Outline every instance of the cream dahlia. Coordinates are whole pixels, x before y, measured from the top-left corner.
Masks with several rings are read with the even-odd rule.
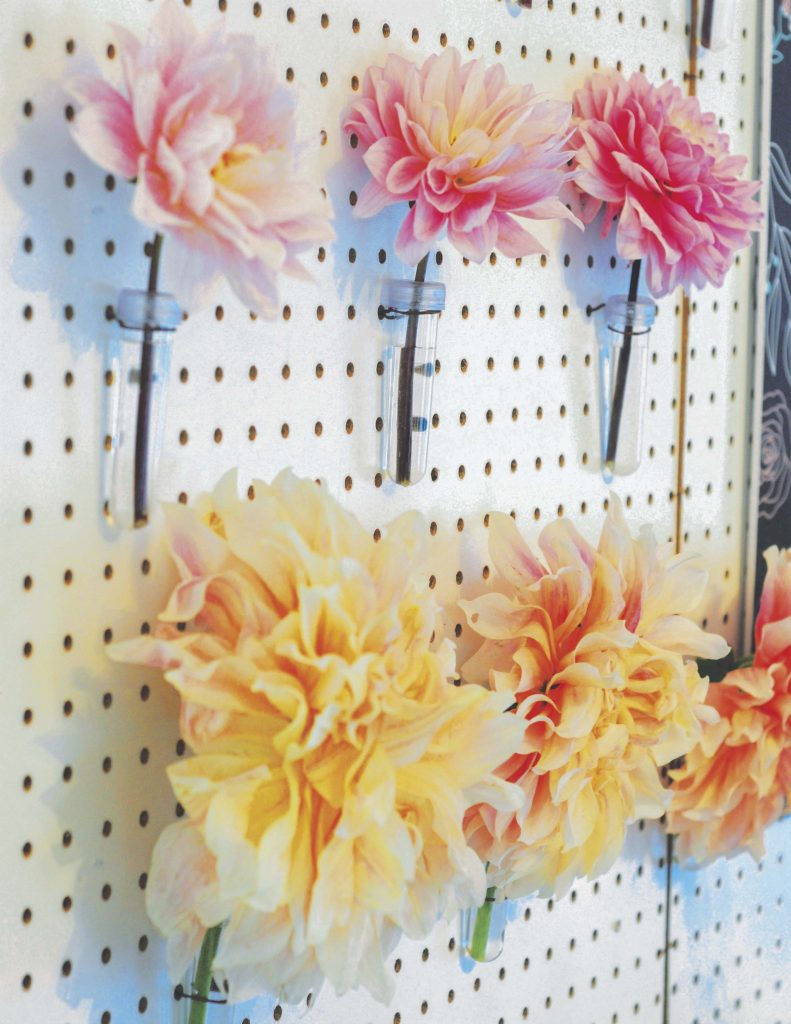
[[[465,680],[487,682],[495,692],[507,694],[524,732],[522,747],[501,765],[498,775],[522,788],[526,804],[515,812],[481,804],[467,813],[466,828],[472,846],[490,863],[490,881],[509,894],[562,894],[577,876],[593,877],[605,871],[620,853],[627,825],[637,818],[661,817],[668,801],[658,768],[693,748],[701,732],[701,720],[713,716],[704,706],[708,680],[700,678],[693,657],[722,657],[729,649],[722,638],[704,632],[688,618],[700,600],[708,576],[689,558],[661,550],[647,527],[634,539],[626,526],[619,501],[614,497],[597,547],[590,546],[566,519],[544,528],[539,543],[543,559],[531,551],[509,516],[490,516],[489,553],[496,572],[493,591],[461,605],[473,630],[485,639],[479,651],[461,668]]]
[[[470,807],[483,801],[512,812],[521,804],[521,792],[493,774],[504,753],[516,749],[521,731],[513,717],[502,713],[511,698],[476,687],[454,687],[454,646],[436,635],[439,615],[423,560],[425,525],[416,513],[400,518],[376,540],[321,487],[285,472],[270,486],[256,481],[254,501],[238,500],[233,474],[193,508],[174,506],[167,511],[170,551],[180,577],[154,634],[117,644],[113,658],[159,668],[183,698],[182,733],[194,754],[170,767],[169,780],[188,817],[166,829],[155,848],[147,896],[150,916],[168,938],[171,974],[179,979],[209,928],[226,921],[214,967],[236,1001],[270,990],[286,1001],[298,1001],[326,975],[339,993],[363,985],[381,1000],[389,997],[393,978],[382,962],[402,933],[424,937],[438,918],[484,899],[485,867],[466,843],[462,820]]]

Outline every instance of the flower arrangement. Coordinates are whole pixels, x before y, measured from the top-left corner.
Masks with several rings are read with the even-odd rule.
[[[450,47],[418,64],[390,54],[383,67],[373,66],[366,71],[361,96],[352,103],[343,126],[361,152],[372,177],[361,190],[354,210],[356,217],[371,217],[392,204],[408,203],[408,211],[395,238],[395,254],[407,264],[416,264],[415,283],[424,282],[430,249],[442,232],[463,257],[481,263],[494,248],[510,258],[544,252],[543,246],[525,226],[533,222],[553,218],[578,221],[559,196],[568,179],[570,104],[539,98],[531,84],[510,84],[500,63],[487,68],[479,59],[463,63],[459,51]],[[426,428],[431,415],[413,416],[414,376],[425,371],[414,366],[420,309],[408,315],[404,355],[399,364],[396,482],[410,484],[413,430]]]
[[[71,132],[80,148],[102,168],[134,183],[133,214],[153,230],[147,290],[149,308],[155,305],[164,237],[169,238],[164,254],[166,276],[180,303],[189,311],[204,302],[222,274],[240,299],[255,313],[271,318],[277,313],[277,274],[309,277],[299,258],[302,253],[332,238],[327,201],[318,188],[297,174],[294,147],[294,107],[287,91],[276,83],[264,53],[249,36],[226,34],[219,25],[199,32],[182,6],[173,0],[165,0],[142,41],[121,26],[114,26],[124,78],[119,89],[97,76],[74,77],[68,86],[80,105]],[[134,526],[147,521],[153,348],[151,324],[147,320],[141,356],[134,471]]]
[[[379,999],[388,999],[393,981],[382,963],[401,934],[425,936],[440,916],[483,901],[485,867],[464,840],[463,815],[479,802],[513,813],[523,801],[520,790],[494,773],[505,752],[517,749],[522,734],[515,716],[503,714],[511,698],[476,686],[454,687],[454,646],[439,635],[438,607],[422,570],[424,523],[416,513],[398,519],[376,540],[321,487],[284,472],[270,485],[255,481],[253,500],[238,499],[234,473],[192,508],[178,505],[166,509],[169,547],[179,578],[154,633],[114,645],[113,659],[159,668],[181,696],[181,733],[193,755],[170,766],[168,777],[187,817],[164,831],[155,847],[147,891],[148,913],[168,939],[169,967],[177,981],[202,946],[207,964],[191,995],[205,999],[213,970],[235,1002],[272,990],[282,1001],[297,1001],[327,976],[339,993],[362,984]]]
[[[707,702],[716,715],[706,723],[696,747],[687,754],[684,766],[670,773],[673,781],[673,797],[667,824],[668,832],[677,836],[677,848],[681,857],[701,863],[748,849],[757,860],[764,854],[763,835],[765,828],[784,813],[791,799],[791,550],[772,547],[766,553],[768,569],[755,628],[755,654],[710,687]]]
[[[687,97],[670,79],[657,88],[638,72],[627,78],[614,71],[593,74],[573,96],[575,134],[572,139],[575,174],[570,194],[579,217],[588,225],[602,209],[601,236],[606,237],[617,220],[616,245],[619,255],[633,262],[626,305],[634,316],[642,262],[649,291],[657,299],[678,286],[703,288],[708,282],[720,287],[737,251],[750,244],[751,233],[759,227],[762,217],[760,205],[753,198],[761,183],[742,178],[748,159],[731,154],[728,134],[719,131],[715,114],[702,112],[697,97]],[[603,457],[610,472],[614,468],[634,328],[626,324]]]
[[[491,514],[489,525],[489,551],[494,570],[491,591],[461,604],[470,626],[484,641],[461,671],[466,681],[487,683],[493,691],[508,695],[514,716],[523,727],[523,744],[497,771],[501,778],[518,785],[525,795],[525,806],[515,812],[481,803],[466,813],[465,826],[470,843],[489,864],[489,883],[508,895],[562,895],[577,876],[595,877],[610,867],[622,848],[627,824],[638,818],[659,818],[670,802],[658,769],[694,748],[706,720],[717,717],[705,702],[708,681],[699,675],[694,657],[722,657],[729,649],[721,637],[703,632],[689,617],[704,592],[708,576],[690,557],[661,550],[648,527],[632,538],[624,520],[620,502],[613,496],[597,547],[590,546],[567,520],[559,520],[542,530],[537,556],[522,538],[510,516]]]
[[[401,935],[425,937],[438,917],[481,906],[471,943],[484,946],[496,896],[562,895],[577,877],[597,877],[618,858],[630,822],[664,815],[683,855],[702,861],[746,846],[760,856],[763,829],[785,811],[791,790],[791,552],[773,549],[756,629],[756,658],[711,687],[694,659],[725,657],[726,641],[699,628],[691,619],[708,581],[694,559],[661,548],[648,528],[633,537],[614,495],[596,547],[563,518],[543,530],[535,553],[508,516],[491,513],[488,544],[495,572],[488,592],[460,604],[481,645],[459,673],[425,569],[425,522],[411,513],[372,536],[319,485],[285,472],[240,500],[233,472],[193,505],[166,508],[166,533],[177,580],[153,632],[112,645],[113,659],[159,670],[180,695],[180,731],[191,755],[169,766],[169,780],[186,816],[163,831],[154,850],[146,896],[149,915],[168,940],[168,969],[177,983],[194,967],[186,986],[190,1024],[200,1024],[213,982],[235,1003],[269,991],[296,1003],[327,978],[339,994],[360,986],[386,1002],[393,987],[384,963]],[[602,235],[616,223],[616,248],[633,266],[607,455],[614,462],[642,264],[654,298],[678,286],[719,284],[760,220],[756,189],[715,120],[670,82],[654,88],[643,75],[594,74],[569,105],[539,98],[531,85],[509,84],[503,66],[468,61],[450,47],[419,65],[392,55],[368,72],[344,122],[371,173],[354,210],[362,218],[402,201],[409,206],[395,240],[396,254],[416,268],[415,285],[424,285],[429,251],[443,233],[464,258],[480,263],[493,249],[515,259],[543,251],[532,222],[554,218],[588,224],[603,209]],[[135,444],[134,524],[147,520],[153,335],[161,259],[180,303],[194,309],[223,275],[251,311],[269,318],[278,310],[277,275],[305,276],[300,255],[332,237],[326,198],[296,171],[293,106],[251,38],[198,29],[175,0],[165,0],[144,40],[117,28],[124,83],[118,88],[95,76],[71,80],[81,106],[72,128],[76,142],[98,165],[134,183],[133,214],[154,231],[144,303]],[[433,362],[417,367],[421,313],[439,311],[411,307],[398,383],[396,480],[408,483],[412,432],[428,423],[413,410],[414,375],[431,378]],[[680,758],[670,790],[659,771]]]

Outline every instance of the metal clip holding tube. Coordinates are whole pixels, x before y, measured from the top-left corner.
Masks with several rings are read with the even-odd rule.
[[[185,991],[183,984],[177,984],[174,990],[174,998],[176,1002],[185,1000],[213,1005],[228,1005],[228,998],[215,998],[207,997]],[[212,981],[212,991],[221,992],[214,981]]]
[[[409,310],[397,309],[393,307],[383,308],[382,318],[386,320],[397,320],[410,315],[418,316],[425,315],[433,315],[441,313],[442,309],[429,309]]]

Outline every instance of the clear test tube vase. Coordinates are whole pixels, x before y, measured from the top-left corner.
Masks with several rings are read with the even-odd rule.
[[[507,6],[512,14],[517,14],[522,10],[530,10],[545,6],[547,0],[507,0]]]
[[[479,907],[462,910],[460,917],[460,955],[473,961],[484,963],[495,961],[502,953],[505,943],[505,934],[509,916],[509,901],[496,893],[492,886],[487,891],[485,902]]]
[[[607,483],[615,476],[624,476],[635,472],[641,462],[647,386],[649,339],[656,312],[654,302],[640,297],[631,303],[625,295],[610,297],[606,303],[601,317],[597,319],[599,419],[602,475]]]
[[[432,422],[432,402],[439,320],[445,304],[445,287],[442,283],[404,280],[389,280],[384,283],[382,297],[384,316],[395,329],[395,339],[384,350],[383,429],[381,464],[390,479],[403,486],[413,485],[421,480],[427,470],[430,429]]]
[[[109,493],[105,495],[109,519],[123,529],[142,527],[148,520],[151,503],[156,493],[156,484],[166,411],[172,339],[183,315],[173,295],[125,289],[120,293],[117,310],[120,332],[110,340],[107,362],[114,391],[111,402],[108,453],[110,464],[106,477]]]
[[[738,10],[744,6],[739,0],[703,0],[702,5],[699,35],[700,43],[703,48],[715,51],[724,49],[734,36],[736,31]]]

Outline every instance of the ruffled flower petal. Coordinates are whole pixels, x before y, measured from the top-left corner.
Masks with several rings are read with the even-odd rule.
[[[339,993],[362,986],[382,1000],[392,992],[392,972],[383,964],[399,935],[426,936],[436,920],[482,900],[486,886],[484,865],[464,836],[464,814],[483,799],[503,814],[520,814],[525,799],[520,787],[494,773],[501,761],[523,747],[523,724],[505,712],[512,700],[478,685],[456,686],[454,647],[442,637],[438,606],[427,583],[425,524],[416,512],[399,518],[377,540],[317,484],[283,473],[270,485],[254,481],[254,500],[239,499],[234,475],[223,477],[213,495],[167,509],[167,537],[178,578],[154,632],[111,647],[112,657],[158,668],[182,696],[182,733],[193,753],[169,767],[170,783],[187,817],[164,833],[156,849],[148,895],[153,919],[167,937],[174,980],[178,980],[208,927],[225,922],[215,967],[235,1002],[271,989],[283,1000],[300,1000],[326,976]]]

